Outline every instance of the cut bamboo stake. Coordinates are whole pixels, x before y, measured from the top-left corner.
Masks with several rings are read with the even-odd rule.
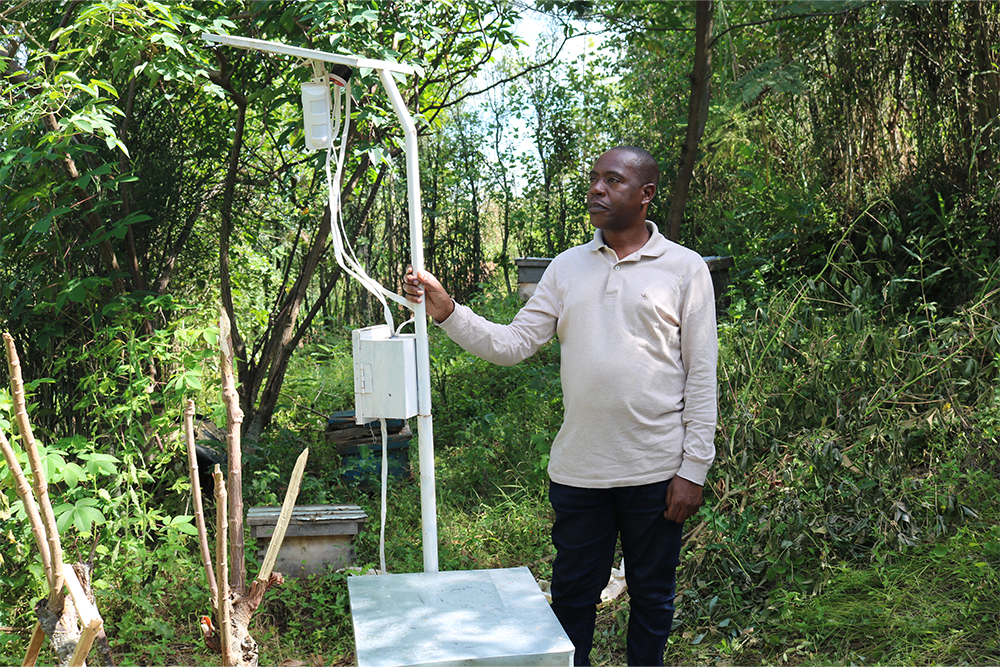
[[[34,667],[44,641],[46,637],[46,635],[39,622],[36,621],[25,657],[22,663],[22,667]]]
[[[69,567],[64,571],[65,583],[77,612],[82,629],[83,630],[67,667],[81,667],[85,666],[85,660],[99,631],[103,626],[103,621],[96,607],[88,598],[73,568]]]
[[[49,548],[43,524],[33,497],[31,487],[17,459],[12,446],[2,431],[0,431],[0,448],[14,477],[16,490],[23,504],[42,559],[44,569],[51,585],[50,573],[52,569]]]
[[[256,581],[257,585],[265,585],[269,580],[294,509],[309,451],[307,447],[298,457],[289,482],[282,508],[273,533],[271,537],[269,546]]]
[[[219,586],[219,626],[221,651],[224,667],[231,667],[236,664],[231,645],[232,635],[231,621],[232,603],[230,593],[227,553],[227,495],[226,486],[220,466],[216,465],[214,471],[217,525],[216,555],[218,571],[217,578]]]
[[[231,570],[231,588],[241,595],[246,593],[246,574],[244,548],[241,446],[241,426],[244,416],[239,404],[239,398],[233,370],[234,355],[231,331],[231,323],[225,308],[220,308],[220,367],[224,401],[227,417],[227,440],[228,490],[230,495],[229,520],[230,543],[229,547]]]
[[[210,594],[210,601],[217,618],[219,618],[219,593],[211,557],[203,508],[203,502],[201,490],[193,423],[195,412],[195,401],[189,400],[184,413],[185,431],[188,452],[195,520],[198,533],[199,545]]]
[[[64,565],[59,535],[36,442],[28,419],[23,382],[19,361],[13,339],[8,333],[3,333],[15,406],[15,417],[21,436],[21,444],[25,449],[31,464],[34,485],[30,485],[5,434],[0,430],[0,448],[15,480],[16,489],[23,503],[37,543],[50,588],[48,603],[36,609],[38,617],[21,667],[34,667],[46,635],[46,628],[51,621],[52,642],[59,635],[58,645],[52,644],[60,660],[70,667],[83,667],[95,639],[103,629],[103,621],[80,581],[77,571]],[[71,607],[66,607],[64,584],[71,597]]]
[[[15,416],[22,439],[22,446],[28,454],[33,476],[35,494],[46,531],[50,556],[50,567],[46,572],[50,587],[50,605],[54,605],[62,595],[63,560],[59,535],[51,503],[49,499],[47,483],[27,413],[24,389],[19,360],[13,338],[6,331],[3,336],[7,354],[11,385],[15,406]]]

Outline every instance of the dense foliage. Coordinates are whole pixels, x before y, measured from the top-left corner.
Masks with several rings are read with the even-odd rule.
[[[134,3],[112,0],[18,4],[0,11],[0,326],[18,341],[60,524],[70,554],[95,563],[94,586],[112,646],[123,664],[201,664],[213,660],[198,642],[197,617],[209,607],[191,531],[189,484],[177,431],[182,400],[196,397],[203,418],[221,421],[216,364],[218,302],[229,310],[240,339],[240,381],[251,446],[244,459],[246,503],[277,504],[298,450],[312,448],[300,503],[356,502],[377,518],[376,476],[339,457],[323,435],[327,414],[353,405],[349,329],[378,318],[378,310],[330,259],[322,157],[303,153],[297,92],[309,69],[279,57],[206,47],[201,32],[225,32],[414,63],[423,71],[403,89],[419,120],[427,265],[462,299],[493,320],[508,321],[517,310],[515,256],[549,256],[590,237],[583,204],[588,164],[605,147],[623,142],[648,147],[664,167],[653,219],[665,223],[690,101],[695,3],[584,1],[538,3],[557,18],[527,48],[514,33],[521,3],[407,1]],[[666,658],[673,663],[984,664],[1000,661],[1000,507],[1000,185],[997,180],[1000,67],[1000,10],[995,2],[845,2],[715,3],[711,43],[712,95],[679,240],[705,255],[733,256],[732,285],[720,324],[720,422],[705,506],[688,527],[676,627]],[[442,569],[527,566],[542,580],[550,574],[545,464],[562,415],[556,342],[515,368],[498,368],[470,357],[434,330],[432,356]],[[374,76],[359,72],[344,195],[348,234],[371,275],[392,286],[409,257],[399,131]],[[279,588],[256,622],[264,662],[349,663],[353,651],[343,572]],[[0,472],[0,662],[20,659],[44,578],[6,468]],[[417,484],[400,479],[391,485],[386,547],[391,572],[421,569]],[[623,661],[626,604],[602,606],[596,660],[609,665]],[[357,542],[361,565],[377,562],[377,530],[365,530]],[[573,56],[562,42],[581,29],[601,34]],[[10,395],[0,389],[0,428],[9,433]]]

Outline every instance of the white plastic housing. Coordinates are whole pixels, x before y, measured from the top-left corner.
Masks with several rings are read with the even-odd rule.
[[[332,108],[330,90],[328,86],[322,83],[310,82],[301,84],[305,140],[306,148],[311,151],[326,150],[332,143],[331,114]]]
[[[381,418],[392,419],[405,419],[418,414],[416,359],[416,338],[414,334],[393,335],[389,325],[379,325],[352,331],[355,391],[355,418],[359,425]]]

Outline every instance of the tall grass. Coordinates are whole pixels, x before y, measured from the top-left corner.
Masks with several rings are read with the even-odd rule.
[[[996,628],[1000,618],[1000,397],[996,390],[1000,349],[1000,283],[996,264],[980,274],[974,296],[961,308],[945,310],[924,298],[904,313],[889,310],[871,279],[842,254],[833,253],[823,271],[752,299],[739,292],[720,326],[720,421],[717,437],[718,458],[707,482],[705,507],[689,521],[679,577],[676,627],[668,646],[667,661],[678,664],[986,664],[1000,662]],[[562,418],[556,342],[512,369],[495,367],[463,353],[437,329],[431,331],[440,561],[442,570],[527,566],[538,579],[550,579],[552,555],[545,469],[549,443]],[[274,429],[244,461],[247,504],[272,504],[281,498],[295,453],[308,445],[312,452],[299,503],[359,503],[371,519],[356,542],[359,567],[378,563],[378,480],[362,486],[344,477],[347,466],[324,436],[325,415],[353,406],[349,333],[331,330],[315,338],[295,361]],[[103,567],[98,597],[118,659],[123,664],[203,664],[217,660],[201,649],[196,616],[209,610],[194,541],[176,531],[166,540],[131,542]],[[272,589],[255,621],[264,665],[294,659],[323,664],[349,664],[354,658],[345,573],[332,573]],[[419,490],[414,479],[390,479],[386,546],[390,572],[421,570]],[[623,664],[627,605],[621,598],[601,607],[594,658],[599,664]],[[519,306],[516,298],[487,290],[473,306],[492,320],[511,319]],[[1,638],[0,659],[20,660],[24,637],[10,631]]]

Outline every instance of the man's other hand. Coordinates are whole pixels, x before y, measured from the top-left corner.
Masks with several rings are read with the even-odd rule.
[[[668,520],[678,523],[682,523],[697,512],[703,501],[703,487],[679,476],[675,476],[669,484],[666,496],[666,510],[663,516]]]
[[[448,318],[454,310],[454,302],[438,280],[430,273],[426,271],[419,271],[415,276],[411,266],[407,266],[403,283],[403,287],[407,300],[416,303],[425,302],[427,313],[438,323],[442,322]]]

